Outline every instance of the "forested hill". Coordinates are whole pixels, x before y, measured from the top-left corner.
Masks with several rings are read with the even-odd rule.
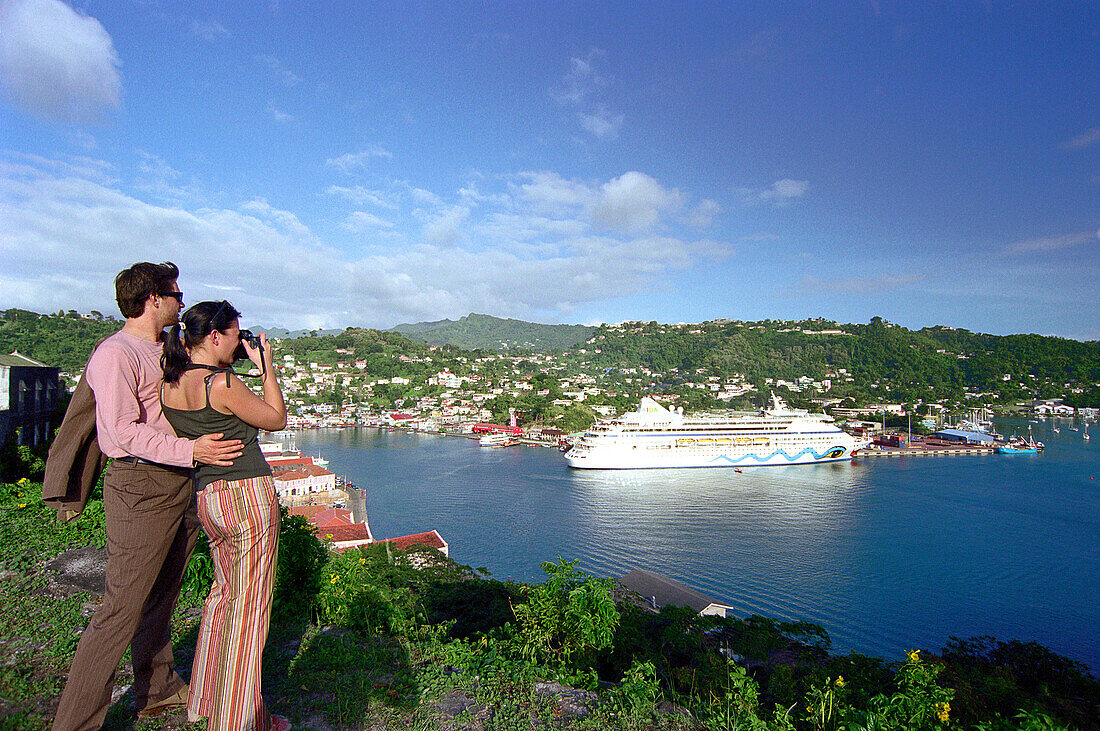
[[[397,325],[392,330],[431,345],[452,345],[469,350],[481,349],[490,351],[515,350],[547,351],[565,348],[584,341],[596,328],[579,325],[550,325],[511,319],[503,319],[481,314],[472,313],[455,321],[447,319],[436,321]]]
[[[406,326],[408,333],[350,328],[335,335],[318,335],[283,340],[282,347],[304,359],[332,362],[348,357],[335,351],[354,354],[374,376],[390,377],[439,366],[427,360],[428,344],[446,344],[442,362],[462,349],[498,350],[505,347],[547,352],[568,351],[562,362],[572,361],[583,371],[646,366],[668,383],[738,375],[763,386],[764,379],[831,379],[833,396],[850,397],[857,402],[884,400],[914,402],[991,395],[989,401],[1006,403],[1035,398],[1065,398],[1068,405],[1100,407],[1100,344],[1039,335],[990,335],[942,326],[911,330],[874,318],[868,324],[841,324],[824,320],[740,322],[722,320],[685,325],[634,322],[590,328],[581,326],[547,325],[472,315],[457,320]],[[69,373],[82,369],[95,341],[121,328],[121,321],[93,313],[84,317],[74,312],[43,315],[23,310],[0,311],[0,353],[17,351]],[[397,355],[409,355],[413,360],[400,361]]]
[[[122,328],[123,322],[97,312],[84,317],[74,311],[60,312],[54,315],[44,315],[20,309],[0,310],[0,352],[7,354],[17,350],[21,353],[50,366],[57,367],[63,372],[77,372],[83,369],[95,343]]]
[[[639,364],[666,375],[673,369],[682,374],[702,368],[710,375],[742,375],[752,381],[768,378],[794,379],[804,375],[816,379],[829,378],[856,397],[877,384],[895,400],[927,400],[930,394],[962,394],[964,389],[995,392],[1003,399],[1066,397],[1074,405],[1100,405],[1100,344],[1039,335],[989,335],[943,326],[912,331],[876,318],[864,325],[842,324],[821,320],[744,322],[716,321],[695,325],[667,325],[637,322],[601,327],[586,341],[584,359],[603,368]]]

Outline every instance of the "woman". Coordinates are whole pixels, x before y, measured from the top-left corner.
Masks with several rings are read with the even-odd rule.
[[[240,344],[238,313],[228,301],[206,302],[191,306],[169,333],[162,358],[164,377],[161,398],[164,414],[179,436],[191,438],[217,432],[241,440],[243,453],[229,468],[199,464],[194,471],[199,515],[208,537],[215,568],[215,582],[205,602],[191,678],[188,708],[190,720],[207,717],[209,731],[286,731],[291,727],[287,719],[267,713],[260,692],[262,654],[268,631],[278,543],[279,513],[271,471],[258,447],[257,429],[278,430],[286,425],[286,409],[272,364],[272,354],[265,335],[259,335],[260,349],[244,341],[245,353],[261,369],[263,398],[256,396],[231,370],[235,352]]]

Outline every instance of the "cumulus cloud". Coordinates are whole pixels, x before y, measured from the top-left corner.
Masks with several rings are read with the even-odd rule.
[[[702,228],[707,227],[711,225],[715,216],[721,212],[721,206],[715,201],[708,199],[704,199],[692,209],[687,219],[687,223],[693,227]]]
[[[758,189],[742,187],[736,190],[745,205],[772,205],[778,207],[783,207],[790,204],[793,200],[803,197],[809,188],[809,182],[789,179],[776,180],[769,188]]]
[[[646,176],[616,180],[594,188],[566,181],[551,173],[529,174],[519,180],[532,185],[530,200],[510,195],[508,204],[488,211],[447,203],[408,210],[416,189],[439,202],[444,196],[398,182],[402,205],[381,217],[367,211],[353,211],[341,222],[347,230],[386,240],[386,246],[341,251],[329,245],[295,214],[258,197],[231,208],[205,208],[154,204],[122,189],[110,167],[87,160],[50,160],[26,156],[13,163],[0,158],[0,197],[9,203],[0,209],[0,307],[21,307],[37,311],[64,309],[114,311],[111,282],[116,272],[138,260],[175,260],[182,268],[181,283],[192,301],[222,297],[227,290],[249,324],[295,327],[391,326],[397,322],[456,317],[475,310],[529,318],[548,317],[589,303],[661,287],[670,272],[690,269],[702,261],[730,255],[729,245],[719,241],[687,239],[663,233],[596,231],[586,216],[594,197],[625,201],[630,190],[649,192],[640,197],[659,207],[675,196]],[[560,201],[564,190],[571,205],[552,215],[535,211],[550,192]],[[150,155],[141,164],[170,178],[171,167]],[[369,191],[348,188],[331,195],[369,195]]]
[[[122,84],[119,70],[121,63],[108,33],[96,18],[78,12],[59,0],[5,0],[0,6],[0,83],[14,102],[24,109],[49,121],[69,123],[97,122],[108,111],[121,106]]]
[[[541,171],[521,173],[517,178],[523,182],[518,185],[517,193],[518,197],[532,205],[537,212],[557,215],[562,215],[591,204],[595,194],[586,184],[565,179],[557,173]]]
[[[677,191],[664,188],[654,178],[639,172],[631,171],[602,185],[592,211],[593,221],[606,228],[623,231],[640,231],[652,229],[658,222],[663,211],[680,208],[684,197]]]
[[[423,237],[429,242],[435,244],[450,245],[459,240],[463,232],[463,226],[470,216],[470,208],[455,205],[449,207],[435,215],[423,226]]]

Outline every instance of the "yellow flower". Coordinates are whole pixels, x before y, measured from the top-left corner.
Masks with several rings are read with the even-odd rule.
[[[25,503],[19,503],[18,506],[19,509],[25,508],[27,504]]]
[[[938,712],[938,717],[941,722],[947,722],[949,719],[950,706],[948,702],[942,702],[937,704]]]
[[[360,557],[359,561],[361,565],[365,565],[365,559],[364,557]]]
[[[21,485],[25,485],[30,481],[25,477],[23,477],[18,480],[16,484]]]
[[[807,712],[811,714],[815,713],[814,712],[814,708],[812,705],[808,705],[807,708]]]
[[[338,582],[339,577],[335,574],[331,574],[333,575],[330,575],[330,583],[334,584]]]
[[[844,680],[842,675],[841,675],[836,679],[835,684],[837,687],[844,687]]]
[[[912,650],[907,652],[907,654],[909,661],[914,663],[919,662],[920,658],[919,659],[920,650]]]

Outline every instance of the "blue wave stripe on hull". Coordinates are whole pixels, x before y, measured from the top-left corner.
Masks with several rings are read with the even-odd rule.
[[[847,451],[842,449],[841,453],[832,458],[827,456],[839,448],[838,446],[823,453],[818,453],[811,448],[807,448],[792,456],[784,450],[777,450],[766,457],[760,457],[755,454],[744,455],[736,459],[733,459],[725,455],[721,455],[711,460],[711,463],[720,462],[724,462],[733,465],[737,465],[743,461],[751,458],[762,464],[770,461],[777,456],[784,456],[789,462],[793,462],[807,454],[811,454],[815,460],[830,459],[842,459]]]

